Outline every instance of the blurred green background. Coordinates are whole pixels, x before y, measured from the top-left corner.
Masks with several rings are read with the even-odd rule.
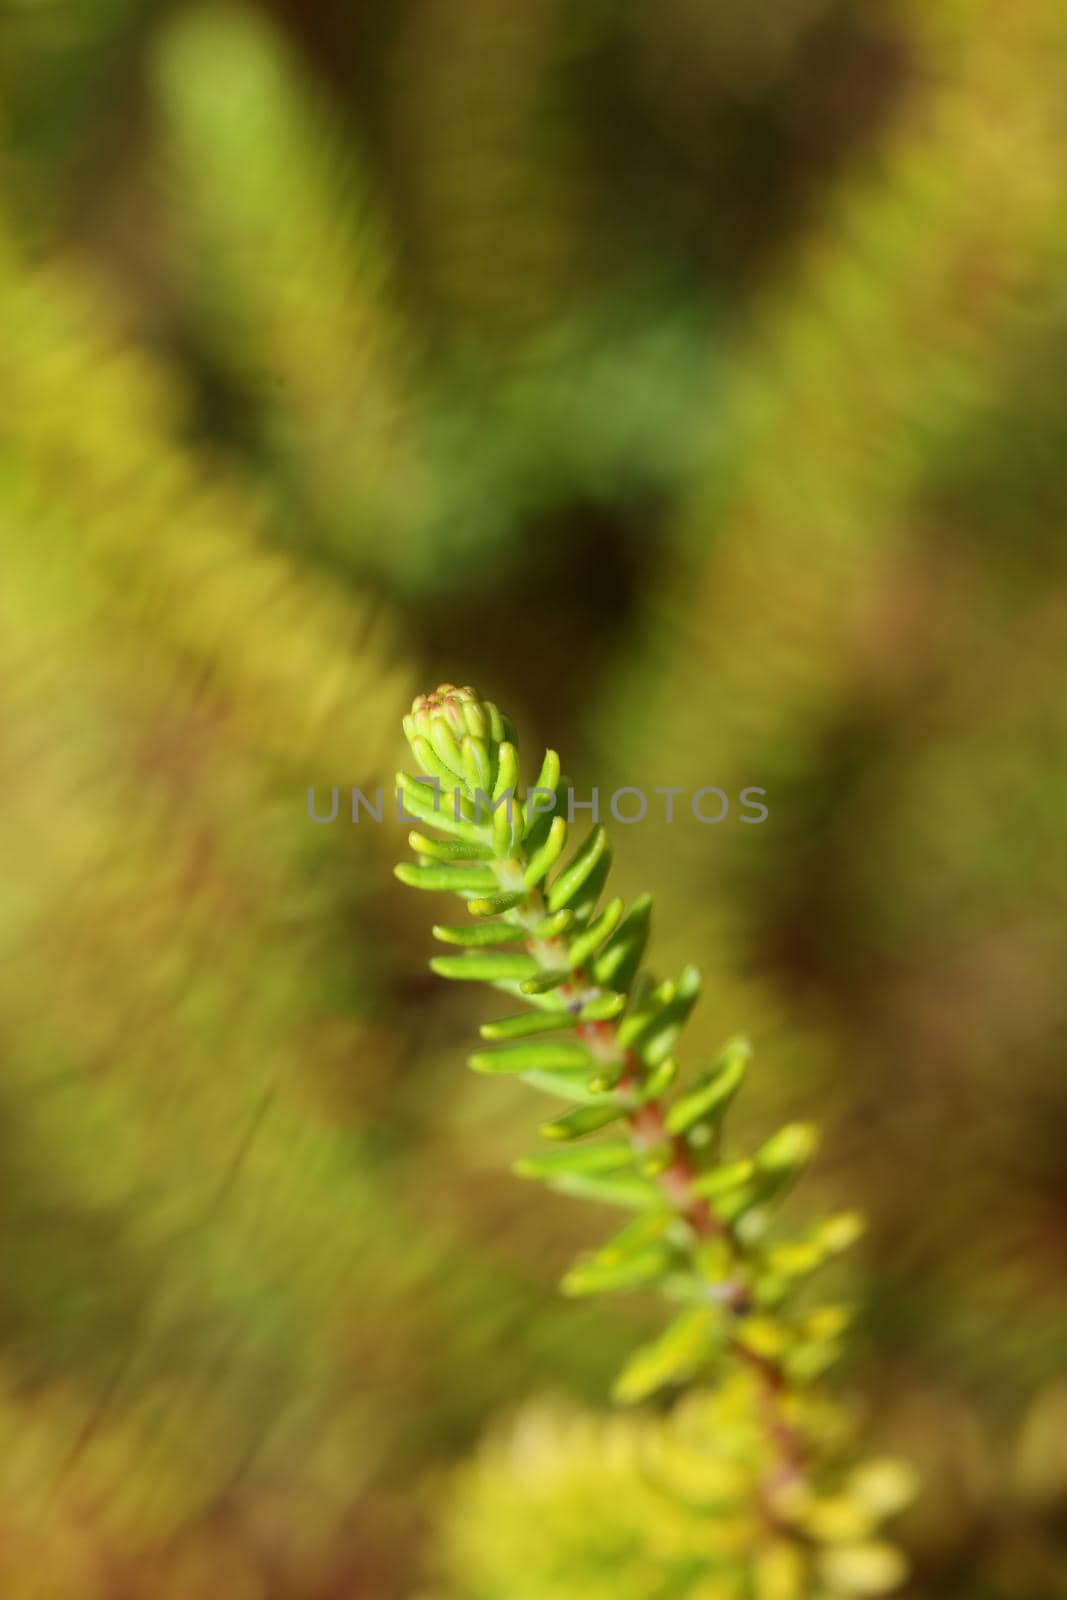
[[[850,1271],[864,1314],[845,1383],[861,1400],[870,1438],[918,1463],[926,1491],[903,1527],[919,1597],[1060,1600],[1067,1592],[1067,873],[1067,10],[1061,0],[657,0],[275,0],[259,4],[1,0],[0,219],[0,1591],[7,1600],[563,1600],[673,1597],[623,1537],[590,1551],[568,1511],[576,1462],[601,1471],[596,1419],[619,1359],[656,1311],[636,1300],[579,1308],[556,1297],[558,1273],[606,1221],[509,1176],[542,1111],[526,1090],[470,1078],[463,1059],[484,1002],[428,976],[429,908],[389,876],[404,829],[309,822],[306,787],[390,784],[409,696],[441,679],[475,683],[514,715],[530,767],[551,740],[579,785],[765,786],[771,816],[762,828],[661,821],[615,829],[620,892],[657,891],[657,964],[698,960],[708,981],[688,1061],[743,1028],[758,1048],[741,1134],[795,1114],[823,1120],[826,1151],[796,1205],[861,1204],[872,1227]]]

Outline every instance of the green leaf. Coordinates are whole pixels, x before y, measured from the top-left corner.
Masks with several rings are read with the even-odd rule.
[[[502,713],[493,701],[483,702],[485,712],[488,718],[490,732],[494,743],[499,746],[506,742],[515,743],[515,732],[510,719],[506,714]]]
[[[480,1026],[481,1037],[491,1041],[514,1039],[562,1029],[573,1029],[576,1019],[569,1011],[562,1007],[547,1011],[529,1011],[484,1023]]]
[[[496,1050],[477,1052],[469,1058],[473,1070],[489,1074],[523,1074],[530,1071],[547,1072],[583,1069],[587,1072],[591,1063],[588,1051],[578,1041],[567,1039],[549,1039],[507,1044]]]
[[[783,1372],[788,1381],[799,1386],[815,1383],[833,1366],[843,1353],[843,1345],[840,1339],[819,1338],[805,1340],[792,1346],[782,1361]]]
[[[615,1172],[632,1167],[634,1158],[629,1141],[625,1139],[612,1139],[589,1144],[572,1145],[543,1152],[518,1160],[513,1168],[520,1176],[546,1179],[559,1175]]]
[[[544,994],[560,987],[569,981],[570,974],[568,969],[550,969],[538,968],[535,974],[521,983],[520,989],[523,994],[534,996]]]
[[[620,897],[609,902],[600,915],[584,932],[572,940],[568,952],[568,961],[572,970],[583,967],[588,959],[617,925],[622,912],[623,902]]]
[[[416,733],[411,740],[411,749],[422,771],[430,777],[439,779],[442,787],[442,804],[447,803],[444,797],[461,785],[461,778],[441,757],[429,739]]]
[[[404,862],[394,868],[394,875],[403,883],[411,887],[432,891],[465,892],[483,892],[495,886],[497,881],[490,869],[475,866],[467,867],[442,865],[419,865]]]
[[[919,1488],[917,1473],[907,1463],[892,1457],[879,1457],[860,1464],[848,1475],[844,1491],[877,1521],[894,1516],[914,1500]]]
[[[781,1296],[787,1293],[796,1282],[812,1275],[836,1255],[849,1248],[862,1233],[864,1223],[857,1212],[846,1212],[816,1225],[799,1238],[774,1244],[763,1255],[763,1264],[768,1275],[764,1298],[770,1304],[776,1285]]]
[[[685,1133],[696,1124],[720,1118],[740,1087],[746,1073],[751,1053],[747,1041],[738,1038],[728,1044],[712,1068],[686,1093],[676,1100],[667,1113],[666,1121],[669,1131],[675,1134]]]
[[[487,703],[469,702],[462,704],[462,712],[465,724],[471,737],[478,740],[485,740],[490,735],[492,722],[487,710]]]
[[[610,1261],[599,1255],[593,1255],[578,1262],[565,1274],[560,1286],[564,1294],[574,1297],[632,1289],[649,1285],[662,1278],[670,1268],[673,1259],[670,1251],[662,1247],[653,1247]]]
[[[554,818],[548,826],[545,839],[530,857],[524,873],[524,883],[529,888],[533,888],[541,882],[556,863],[565,846],[568,828],[565,818],[559,816]]]
[[[753,1586],[751,1600],[806,1600],[811,1592],[807,1582],[805,1557],[795,1540],[784,1537],[773,1537],[755,1551],[752,1567]]]
[[[665,1385],[680,1383],[693,1377],[721,1347],[724,1341],[722,1312],[715,1307],[698,1307],[684,1310],[658,1338],[638,1349],[625,1365],[613,1388],[615,1401],[626,1404],[643,1400]]]
[[[601,1102],[581,1107],[554,1120],[541,1125],[540,1131],[544,1137],[554,1140],[574,1140],[601,1129],[622,1118],[626,1113],[626,1108],[618,1102],[605,1099]]]
[[[875,1531],[876,1521],[864,1507],[846,1493],[798,1496],[798,1503],[791,1517],[792,1524],[808,1539],[820,1544],[854,1544],[869,1537]]]
[[[537,796],[538,804],[536,810],[531,807],[532,792],[530,790],[524,811],[524,836],[528,853],[533,854],[545,840],[552,822],[558,818],[561,783],[561,770],[559,757],[555,751],[547,749],[534,789],[542,792]],[[553,798],[551,807],[544,804],[544,791],[551,791]]]
[[[492,780],[492,772],[488,748],[484,740],[467,735],[462,742],[462,757],[464,777],[468,788],[472,795],[479,791],[488,796],[491,792]]]
[[[673,1001],[676,993],[675,981],[669,979],[655,985],[647,975],[643,975],[634,987],[628,1011],[618,1031],[620,1044],[626,1047],[658,1018],[666,1007]]]
[[[449,780],[453,785],[463,783],[464,767],[461,749],[451,728],[445,719],[441,717],[430,718],[429,731],[430,741],[436,754],[446,770],[451,775]]]
[[[404,810],[413,818],[450,836],[474,843],[485,843],[484,834],[468,816],[461,815],[458,819],[455,814],[455,796],[442,787],[439,794],[429,785],[413,779],[406,772],[396,774],[396,783],[401,793]]]
[[[819,1556],[818,1565],[821,1578],[834,1594],[854,1600],[886,1594],[899,1587],[908,1575],[908,1564],[902,1553],[889,1543],[874,1542],[828,1549]]]
[[[811,1123],[793,1122],[781,1128],[759,1148],[753,1159],[750,1179],[718,1199],[715,1210],[722,1222],[739,1222],[750,1244],[760,1235],[766,1220],[761,1209],[797,1179],[816,1150],[819,1134]]]
[[[677,1230],[677,1220],[669,1210],[661,1210],[634,1219],[627,1223],[595,1252],[598,1257],[609,1258],[620,1258],[646,1246],[650,1243],[662,1240],[673,1230]]]
[[[626,1004],[626,995],[618,993],[610,993],[595,998],[583,1006],[577,1020],[587,1022],[612,1020],[621,1014]]]
[[[818,1340],[830,1340],[839,1339],[849,1328],[853,1319],[853,1310],[849,1305],[840,1303],[831,1303],[817,1306],[805,1315],[800,1325],[800,1333],[805,1337]]]
[[[577,1295],[637,1287],[664,1278],[674,1264],[676,1256],[664,1239],[672,1226],[672,1215],[664,1210],[655,1210],[638,1217],[624,1227],[599,1249],[581,1256],[565,1277],[561,1286],[565,1293]]]
[[[552,912],[559,909],[574,899],[599,863],[606,857],[608,850],[607,836],[603,827],[597,826],[591,832],[568,865],[557,877],[548,894],[548,907]]]
[[[790,1331],[786,1324],[772,1316],[760,1313],[747,1316],[740,1323],[733,1337],[736,1344],[761,1359],[773,1362],[779,1360],[790,1344]]]
[[[814,1237],[827,1258],[835,1256],[849,1249],[864,1233],[866,1224],[863,1216],[859,1211],[851,1210],[838,1213],[826,1219],[815,1227]]]
[[[522,904],[525,897],[522,893],[513,892],[469,900],[467,908],[471,914],[481,917],[493,917],[515,908]]]
[[[499,745],[498,756],[498,769],[491,796],[496,800],[509,791],[516,796],[519,779],[519,762],[517,749],[513,743],[504,742]],[[518,806],[516,800],[516,811]]]
[[[434,957],[430,963],[432,970],[440,976],[454,979],[493,982],[505,980],[520,980],[536,970],[536,963],[532,957],[522,953],[500,952],[472,953],[459,955]]]
[[[621,1063],[611,1063],[601,1067],[589,1080],[589,1088],[597,1096],[610,1093],[617,1089],[625,1072],[625,1065]]]
[[[521,1176],[539,1179],[555,1190],[573,1197],[587,1198],[606,1204],[645,1210],[662,1207],[662,1198],[656,1186],[638,1174],[633,1167],[634,1157],[628,1140],[615,1140],[586,1145],[570,1145],[521,1160],[513,1168]]]
[[[647,1066],[654,1067],[670,1055],[700,992],[701,982],[699,971],[694,965],[685,967],[662,1004],[653,1007],[652,1013],[642,1026],[627,1031],[626,1042]]]
[[[535,787],[539,789],[556,791],[558,786],[561,774],[561,763],[558,753],[551,749],[546,749],[536,782]]]
[[[756,1153],[754,1184],[760,1200],[765,1201],[776,1195],[795,1180],[811,1158],[819,1143],[818,1129],[810,1123],[796,1122],[786,1125],[770,1138]]]
[[[522,1012],[506,1018],[498,1019],[482,1024],[480,1030],[482,1037],[491,1040],[501,1040],[561,1029],[573,1030],[579,1023],[606,1020],[616,1013],[625,1002],[622,996],[605,996],[591,1002],[577,1011],[568,1006],[546,1004],[547,1009]]]
[[[430,857],[437,861],[488,861],[492,859],[492,851],[487,845],[463,840],[439,839],[413,831],[408,836],[408,842],[412,849],[420,855]]]
[[[561,1099],[583,1105],[601,1104],[604,1098],[589,1087],[588,1066],[579,1071],[572,1068],[550,1072],[531,1070],[521,1073],[522,1082],[535,1089]]]
[[[636,975],[646,948],[651,926],[652,898],[646,894],[636,899],[616,930],[592,962],[592,975],[596,983],[624,991],[628,990]]]
[[[456,926],[434,925],[432,929],[433,936],[442,942],[463,946],[482,947],[496,944],[522,942],[528,937],[526,930],[520,926],[494,921],[483,921],[478,923]]]
[[[609,854],[605,853],[595,865],[584,883],[569,902],[577,925],[582,926],[594,915],[600,896],[609,876],[611,863]]]
[[[499,858],[510,857],[513,849],[518,840],[518,833],[521,823],[519,803],[512,790],[505,790],[492,804],[491,826],[495,851]]]
[[[678,1062],[672,1057],[668,1057],[655,1067],[645,1080],[640,1093],[640,1099],[644,1102],[659,1100],[672,1085],[677,1077],[679,1069]]]
[[[572,1197],[592,1200],[602,1204],[640,1210],[646,1210],[661,1204],[661,1196],[655,1184],[637,1174],[620,1171],[616,1173],[560,1172],[541,1175],[544,1182],[557,1191]]]
[[[695,1179],[692,1184],[694,1192],[713,1201],[742,1189],[750,1183],[755,1171],[754,1161],[744,1158],[722,1164]]]

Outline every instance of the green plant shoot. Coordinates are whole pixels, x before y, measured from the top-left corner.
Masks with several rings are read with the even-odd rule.
[[[701,987],[695,966],[659,980],[644,967],[652,901],[605,898],[611,857],[605,829],[597,825],[574,844],[559,756],[549,749],[528,792],[522,785],[515,734],[508,717],[472,689],[446,685],[416,699],[403,727],[421,776],[397,775],[405,806],[420,827],[409,838],[418,860],[395,869],[403,884],[453,893],[465,904],[466,920],[432,929],[447,951],[430,963],[440,977],[484,982],[518,1004],[481,1028],[484,1044],[469,1060],[480,1074],[513,1075],[562,1104],[541,1126],[549,1148],[518,1163],[518,1173],[572,1196],[620,1208],[631,1215],[613,1238],[572,1264],[561,1283],[568,1296],[654,1289],[673,1305],[673,1314],[657,1337],[634,1353],[615,1381],[614,1399],[627,1406],[702,1383],[719,1398],[704,1453],[729,1469],[706,1513],[721,1535],[711,1569],[723,1597],[781,1600],[885,1594],[905,1577],[905,1559],[878,1531],[911,1494],[908,1469],[890,1460],[854,1464],[843,1415],[820,1382],[843,1349],[849,1308],[819,1300],[811,1280],[861,1234],[861,1219],[847,1210],[790,1237],[777,1225],[778,1204],[817,1150],[817,1130],[808,1123],[788,1123],[751,1152],[724,1153],[724,1121],[749,1069],[750,1046],[737,1037],[695,1072],[680,1072],[676,1051]]]

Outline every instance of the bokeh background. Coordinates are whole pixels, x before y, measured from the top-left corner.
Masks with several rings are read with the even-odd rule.
[[[1059,1600],[1067,1593],[1067,925],[1067,11],[1060,0],[613,0],[263,0],[263,4],[2,0],[0,264],[0,1590],[7,1600],[579,1600],[668,1600],[633,1529],[590,1543],[576,1506],[605,1469],[604,1399],[617,1361],[656,1313],[638,1301],[575,1307],[555,1295],[559,1271],[608,1221],[510,1177],[542,1111],[526,1090],[471,1078],[462,1062],[485,1001],[428,977],[430,905],[390,878],[404,829],[309,822],[306,787],[390,785],[406,701],[441,678],[474,683],[513,712],[530,764],[551,739],[579,784],[765,786],[768,823],[616,827],[619,891],[656,890],[660,968],[696,958],[708,979],[688,1061],[743,1028],[758,1048],[739,1139],[792,1114],[822,1120],[826,1147],[796,1206],[862,1205],[871,1230],[850,1271],[864,1313],[844,1386],[860,1397],[872,1445],[909,1454],[926,1486],[903,1528],[920,1597]]]

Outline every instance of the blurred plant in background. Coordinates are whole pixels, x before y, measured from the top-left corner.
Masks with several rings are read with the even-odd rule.
[[[1065,1589],[1064,1001],[1067,396],[1059,377],[1067,335],[1067,19],[1057,1],[775,0],[753,9],[667,0],[655,8],[499,0],[273,4],[12,0],[1,6],[0,457],[0,1129],[7,1178],[0,1227],[1,1588],[21,1596],[402,1596],[439,1581],[450,1600],[502,1592],[497,1560],[536,1528],[529,1596],[669,1593],[647,1554],[676,1540],[629,1469],[642,1427],[592,1418],[647,1311],[559,1307],[550,1287],[565,1259],[598,1235],[564,1205],[531,1211],[504,1168],[528,1141],[526,1096],[462,1083],[466,1007],[410,973],[423,919],[391,890],[392,828],[310,822],[308,784],[376,785],[396,764],[395,719],[419,678],[492,681],[524,726],[576,753],[576,784],[765,785],[771,818],[760,830],[648,822],[618,833],[620,893],[658,888],[667,966],[697,954],[709,984],[693,1047],[751,1027],[763,1066],[738,1134],[758,1135],[814,1103],[830,1108],[812,1209],[859,1203],[871,1218],[860,1297],[869,1307],[847,1383],[872,1398],[867,1433],[920,1465],[925,1494],[904,1524],[918,1595],[1053,1600]],[[649,1538],[574,1544],[596,1459],[607,1494]]]

